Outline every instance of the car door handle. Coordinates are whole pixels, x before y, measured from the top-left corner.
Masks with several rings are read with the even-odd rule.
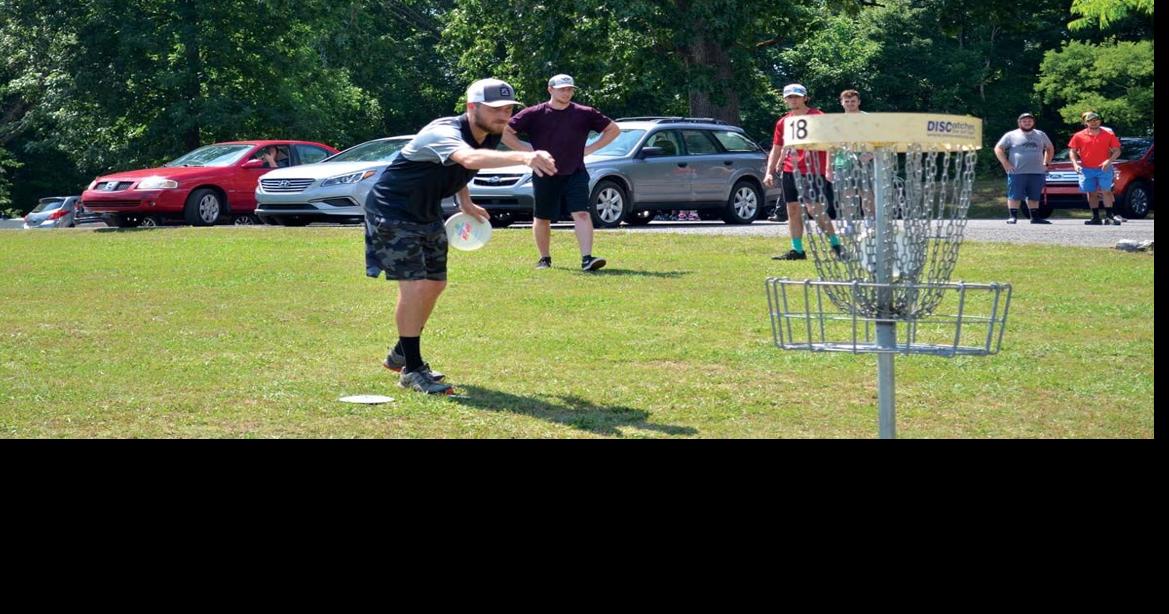
[[[681,162],[677,163],[678,167],[683,167],[683,168],[688,166],[688,163],[686,162]]]

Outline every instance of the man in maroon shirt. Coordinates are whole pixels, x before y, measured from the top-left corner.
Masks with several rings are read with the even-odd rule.
[[[557,173],[553,176],[533,176],[534,199],[533,234],[540,257],[535,268],[546,269],[551,267],[550,244],[550,223],[559,216],[562,200],[573,219],[575,233],[582,257],[582,271],[594,271],[606,265],[606,260],[592,256],[593,227],[589,206],[589,177],[584,162],[584,157],[604,147],[620,134],[618,126],[597,109],[571,102],[575,89],[573,77],[561,73],[548,81],[549,101],[525,109],[511,119],[502,137],[503,144],[518,151],[546,150],[556,159]],[[590,145],[584,145],[591,130],[600,133],[600,137]],[[526,133],[530,139],[530,144],[519,139],[518,133]]]
[[[806,191],[812,192],[813,184],[818,178],[823,190],[813,190],[823,194],[829,208],[833,205],[832,183],[822,177],[828,169],[826,152],[793,151],[784,149],[784,120],[789,117],[824,114],[821,110],[807,105],[807,92],[803,85],[793,83],[784,87],[783,98],[789,112],[778,119],[774,130],[773,143],[764,171],[763,185],[770,188],[776,185],[776,174],[780,175],[788,216],[792,249],[783,254],[771,257],[776,260],[806,260],[803,243],[804,227],[804,212],[801,206],[796,183],[795,171],[797,166]],[[842,257],[841,244],[823,203],[809,203],[808,212],[828,236],[831,248],[838,258]]]

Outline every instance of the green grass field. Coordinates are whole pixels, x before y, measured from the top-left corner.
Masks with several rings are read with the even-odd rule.
[[[611,265],[594,275],[581,274],[570,230],[554,231],[555,269],[536,272],[528,229],[497,230],[490,244],[478,252],[450,252],[450,282],[423,337],[424,356],[463,392],[463,398],[436,398],[401,390],[380,362],[393,335],[394,284],[364,277],[360,228],[224,228],[121,231],[10,232],[0,236],[0,434],[9,438],[662,438],[870,438],[876,435],[875,357],[778,350],[773,344],[763,283],[766,276],[814,277],[812,262],[778,263],[767,258],[781,247],[772,239],[629,232],[600,234],[597,250]],[[1110,250],[969,243],[964,246],[955,279],[1013,283],[1014,297],[1002,353],[991,357],[948,359],[912,355],[896,358],[898,436],[905,438],[1154,438],[1153,257]],[[370,406],[339,403],[338,397],[361,393],[388,394],[395,402]]]

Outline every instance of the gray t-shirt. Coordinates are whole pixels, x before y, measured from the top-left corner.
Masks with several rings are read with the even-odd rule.
[[[1026,132],[1021,129],[1006,132],[995,146],[1005,152],[1010,162],[1015,168],[1012,174],[1045,174],[1046,170],[1043,164],[1044,154],[1047,147],[1053,147],[1051,142],[1045,133],[1037,129]]]

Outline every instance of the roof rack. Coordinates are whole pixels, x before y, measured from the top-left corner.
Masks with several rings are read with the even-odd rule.
[[[730,125],[726,121],[710,118],[681,117],[675,116],[671,117],[663,116],[642,116],[640,117],[629,117],[619,118],[614,121],[644,121],[658,123],[710,123],[724,125]]]

